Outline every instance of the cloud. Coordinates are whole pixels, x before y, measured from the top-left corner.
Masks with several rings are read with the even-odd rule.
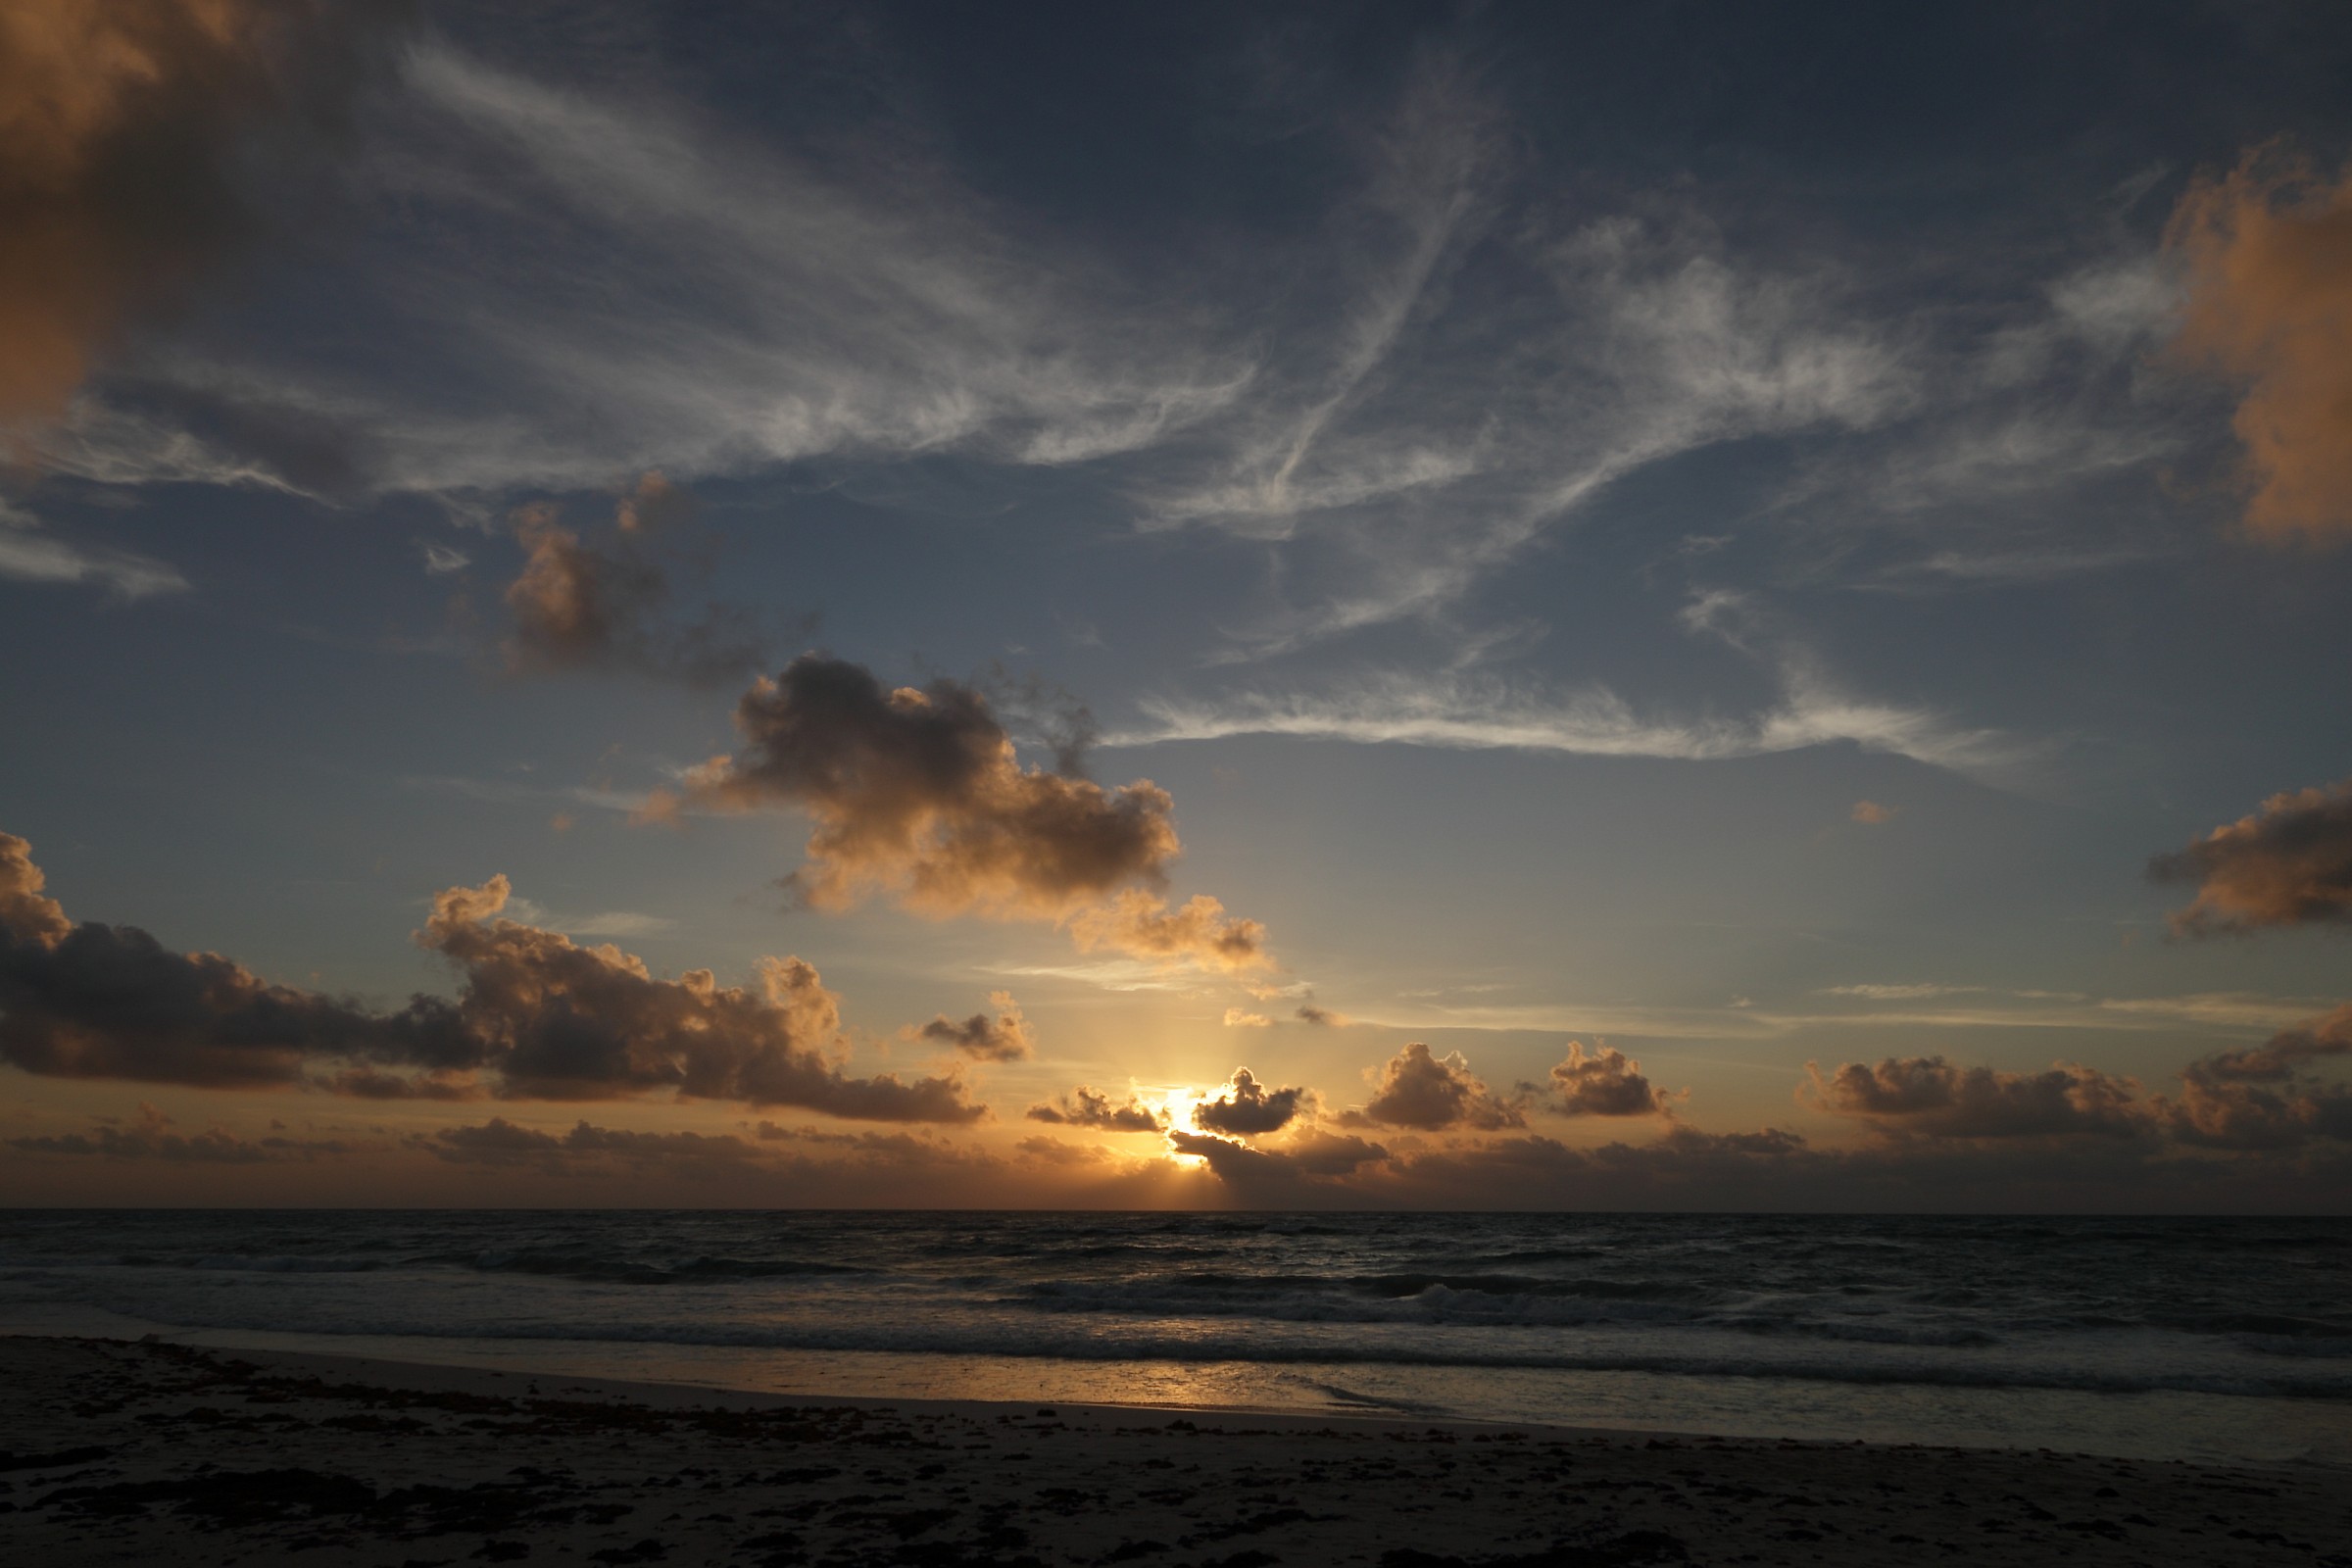
[[[260,232],[258,215],[240,192],[240,174],[265,157],[318,143],[331,128],[391,8],[240,0],[23,0],[0,13],[0,423],[56,417],[92,368],[135,323],[177,309],[231,253]]]
[[[480,1053],[449,1004],[421,997],[397,1013],[378,1013],[357,1004],[264,981],[234,961],[215,954],[172,955],[139,928],[69,921],[60,906],[42,893],[43,879],[24,839],[0,833],[0,1058],[29,1072],[62,1077],[126,1079],[222,1088],[295,1085],[312,1059],[322,1055],[413,1064],[431,1070],[475,1066]]]
[[[1322,1027],[1348,1027],[1352,1021],[1348,1015],[1310,1003],[1305,1003],[1297,1007],[1295,1015],[1298,1020],[1311,1026]]]
[[[1372,1097],[1360,1113],[1365,1120],[1382,1125],[1432,1131],[1460,1126],[1490,1130],[1525,1125],[1521,1111],[1493,1093],[1484,1082],[1473,1075],[1465,1058],[1457,1052],[1437,1058],[1425,1043],[1411,1041],[1379,1070]]]
[[[564,935],[496,916],[510,897],[508,879],[497,875],[478,888],[452,888],[437,896],[419,943],[455,961],[466,976],[459,1008],[509,1096],[553,1099],[617,1098],[670,1088],[683,1097],[796,1105],[855,1119],[955,1123],[978,1119],[986,1109],[963,1100],[963,1086],[953,1075],[903,1082],[893,1073],[856,1080],[821,1054],[839,1033],[839,1002],[809,965],[796,957],[759,960],[760,988],[719,987],[709,970],[690,970],[674,981],[655,980],[641,960],[611,946],[584,949]]]
[[[1028,1119],[1050,1124],[1082,1127],[1118,1132],[1158,1133],[1166,1129],[1166,1117],[1156,1109],[1145,1105],[1132,1094],[1125,1102],[1114,1104],[1105,1093],[1081,1085],[1057,1100],[1029,1106],[1025,1114]]]
[[[675,981],[656,980],[641,960],[610,945],[585,949],[562,934],[499,917],[511,895],[506,877],[440,893],[418,943],[455,962],[465,979],[457,1002],[422,995],[393,1013],[266,981],[218,954],[172,955],[139,929],[72,922],[50,897],[24,840],[0,834],[0,1059],[36,1074],[228,1087],[307,1087],[369,1098],[464,1099],[487,1076],[489,1090],[507,1098],[612,1099],[661,1092],[761,1105],[792,1104],[855,1119],[960,1123],[986,1115],[953,1075],[906,1082],[891,1074],[853,1079],[823,1054],[839,1037],[838,1000],[799,958],[762,958],[759,990],[718,986],[709,970],[690,970]]]
[[[26,1153],[188,1163],[254,1164],[340,1155],[351,1152],[351,1146],[338,1140],[296,1140],[273,1134],[254,1141],[220,1126],[187,1135],[174,1131],[174,1119],[142,1102],[134,1120],[124,1126],[104,1118],[86,1133],[19,1137],[5,1140],[7,1147]]]
[[[1160,880],[1179,850],[1168,794],[1147,780],[1107,790],[1088,780],[1020,765],[1010,738],[978,689],[942,677],[926,689],[885,689],[864,666],[808,653],[747,692],[735,714],[746,747],[696,771],[683,792],[685,803],[727,810],[788,806],[816,819],[795,886],[817,907],[845,908],[869,887],[887,888],[909,907],[939,916],[968,911],[1059,918],[1127,882]]]
[[[744,695],[735,717],[746,747],[691,771],[679,795],[660,794],[643,814],[658,818],[687,806],[731,810],[785,806],[814,818],[804,864],[788,881],[813,906],[839,910],[878,888],[918,912],[940,917],[967,912],[1065,922],[1081,952],[1106,949],[1151,961],[1240,972],[1269,963],[1262,924],[1227,915],[1218,900],[1200,895],[1172,909],[1156,892],[1180,848],[1169,795],[1147,779],[1107,789],[1073,772],[1082,733],[1063,735],[1061,772],[1022,765],[1012,737],[980,689],[944,677],[923,688],[885,689],[866,667],[818,654],[805,654]]]
[[[1074,941],[1082,953],[1107,949],[1162,964],[1188,962],[1201,968],[1241,973],[1270,964],[1264,925],[1256,920],[1226,916],[1221,901],[1199,894],[1172,911],[1161,897],[1137,889],[1126,889],[1105,904],[1077,911],[1067,921]]]
[[[2007,1073],[1985,1066],[1956,1068],[1939,1055],[1884,1059],[1877,1066],[1845,1062],[1825,1078],[1813,1063],[1806,1064],[1811,1102],[1830,1113],[1866,1119],[1880,1127],[1947,1138],[2015,1138],[2084,1134],[2131,1138],[2147,1131],[2133,1081],[2077,1064],[2061,1063],[2039,1073]]]
[[[741,675],[762,662],[766,653],[744,613],[713,606],[692,625],[662,625],[657,618],[670,596],[668,576],[647,554],[647,535],[692,515],[692,495],[651,470],[618,503],[615,543],[609,548],[584,542],[578,532],[560,526],[558,511],[545,501],[526,505],[514,514],[514,531],[525,550],[524,566],[503,595],[513,625],[502,647],[508,667],[518,674],[576,670],[625,670],[707,685]]]
[[[1899,813],[1900,808],[1887,807],[1868,800],[1856,802],[1849,812],[1850,819],[1859,824],[1868,825],[1883,825]]]
[[[602,1164],[706,1179],[738,1174],[760,1165],[760,1151],[731,1134],[704,1134],[691,1131],[655,1132],[599,1127],[583,1119],[560,1136],[494,1117],[487,1124],[442,1128],[416,1141],[443,1161],[498,1166],[533,1165],[554,1169]]]
[[[2288,926],[2352,922],[2352,779],[2328,786],[2274,795],[2254,813],[2218,828],[2180,851],[2151,859],[2149,873],[2158,880],[2194,882],[2199,890],[2191,904],[2170,916],[2174,932],[2192,936]]]
[[[2274,543],[2332,543],[2352,536],[2352,175],[2331,183],[2275,145],[2252,151],[2225,177],[2199,177],[2182,197],[2167,229],[2166,242],[2188,266],[2189,285],[2177,353],[2246,387],[2233,420],[2253,481],[2243,520],[2251,534]]]
[[[1640,1062],[1605,1045],[1589,1056],[1580,1042],[1570,1042],[1567,1057],[1550,1069],[1549,1080],[1559,1098],[1545,1106],[1559,1114],[1615,1117],[1649,1115],[1672,1117],[1671,1097],[1653,1087],[1640,1069]]]
[[[2352,1089],[2308,1078],[2302,1070],[2318,1060],[2352,1054],[2352,1003],[2277,1035],[2260,1047],[2215,1053],[2190,1063],[2182,1072],[2183,1090],[2180,1102],[2163,1102],[2159,1110],[2174,1138],[2207,1147],[2246,1150],[2294,1148],[2317,1136],[2352,1141]]]
[[[1979,993],[1985,989],[1980,986],[1959,986],[1930,983],[1905,983],[1899,984],[1858,983],[1825,988],[1821,995],[1852,997],[1875,1001],[1924,1000],[1950,995]]]
[[[70,543],[41,530],[40,520],[0,501],[0,576],[37,583],[83,584],[103,587],[126,601],[187,590],[190,585],[177,568],[165,562],[131,552]]]
[[[1001,1062],[1024,1059],[1034,1054],[1034,1040],[1029,1026],[1010,993],[1001,990],[990,993],[989,1001],[999,1010],[996,1019],[980,1012],[958,1022],[942,1014],[907,1034],[920,1041],[945,1046],[978,1061]]]
[[[1275,1132],[1289,1124],[1312,1100],[1311,1090],[1293,1086],[1270,1091],[1246,1067],[1237,1067],[1220,1095],[1197,1102],[1190,1116],[1196,1126],[1212,1133],[1250,1136]]]
[[[1224,1026],[1230,1028],[1263,1028],[1271,1026],[1272,1020],[1267,1016],[1240,1006],[1228,1006],[1223,1017]]]
[[[1258,734],[1465,750],[1504,750],[1585,756],[1717,760],[1778,754],[1843,742],[1971,775],[1993,775],[2015,767],[2032,750],[1995,730],[1960,728],[1934,711],[1855,697],[1830,676],[1812,655],[1766,624],[1758,607],[1742,595],[1719,591],[1696,596],[1680,617],[1687,630],[1714,635],[1773,668],[1782,695],[1776,705],[1744,718],[1645,716],[1605,686],[1564,696],[1475,673],[1378,673],[1318,691],[1242,690],[1208,702],[1150,695],[1138,703],[1149,723],[1103,736],[1105,746],[1143,746]]]
[[[1280,1149],[1263,1149],[1230,1139],[1177,1128],[1168,1132],[1169,1145],[1176,1152],[1201,1158],[1219,1180],[1238,1187],[1286,1186],[1307,1179],[1338,1179],[1389,1156],[1387,1149],[1351,1135],[1313,1132]]]

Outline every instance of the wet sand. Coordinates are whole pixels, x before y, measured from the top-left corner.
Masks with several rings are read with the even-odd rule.
[[[945,1568],[1134,1563],[1152,1568],[1238,1568],[1358,1563],[1384,1568],[1628,1568],[1643,1564],[2306,1564],[2352,1568],[2352,1473],[2313,1465],[2258,1469],[2007,1451],[1786,1443],[1592,1431],[1123,1408],[810,1399],[293,1354],[227,1354],[158,1343],[19,1338],[0,1343],[0,1562],[43,1563],[459,1565],[467,1562],[915,1565]]]

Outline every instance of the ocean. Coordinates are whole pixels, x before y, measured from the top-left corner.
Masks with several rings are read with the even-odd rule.
[[[427,1361],[837,1396],[1073,1401],[1553,1423],[1610,1428],[2038,1448],[2154,1458],[2352,1464],[2352,1220],[1716,1216],[662,1211],[0,1211],[0,1332],[155,1334],[218,1348],[320,1349]]]

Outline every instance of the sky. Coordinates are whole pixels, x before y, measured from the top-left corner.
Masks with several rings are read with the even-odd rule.
[[[25,0],[0,18],[0,1189],[18,1202],[2344,1211],[2352,1205],[2352,16],[2333,4],[974,6],[314,5],[298,0]]]

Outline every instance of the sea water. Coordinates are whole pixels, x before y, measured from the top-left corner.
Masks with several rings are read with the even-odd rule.
[[[1522,1421],[1610,1428],[2060,1449],[2147,1457],[2352,1464],[2352,1220],[1719,1216],[641,1211],[0,1211],[0,1331],[161,1335],[218,1347],[323,1349],[417,1360],[823,1395],[1077,1401]]]

